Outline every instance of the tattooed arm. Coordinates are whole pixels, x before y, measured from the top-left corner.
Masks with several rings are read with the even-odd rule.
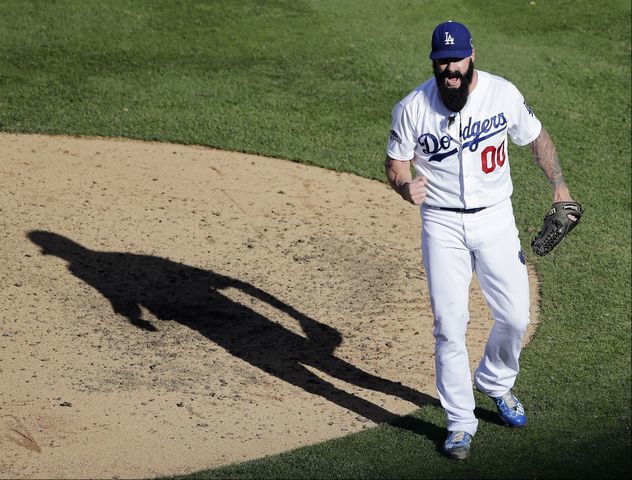
[[[543,127],[539,136],[529,145],[535,162],[541,168],[548,180],[553,190],[553,202],[568,201],[573,201],[563,175],[555,146],[551,138],[546,130]]]

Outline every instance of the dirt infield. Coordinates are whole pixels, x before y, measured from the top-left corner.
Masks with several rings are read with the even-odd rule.
[[[358,431],[435,401],[432,322],[419,252],[419,211],[402,201],[382,183],[285,161],[196,147],[130,141],[0,134],[0,193],[2,270],[0,352],[0,475],[5,478],[135,478],[189,472],[280,452]],[[492,321],[477,288],[473,288],[469,337],[472,365],[479,356]],[[532,333],[537,320],[536,279],[532,274]]]

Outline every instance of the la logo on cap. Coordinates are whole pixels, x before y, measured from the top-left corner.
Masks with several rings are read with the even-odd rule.
[[[466,26],[460,23],[451,21],[447,21],[437,25],[432,34],[430,60],[436,60],[450,58],[463,58],[470,57],[473,52],[473,46],[471,40],[471,35]]]

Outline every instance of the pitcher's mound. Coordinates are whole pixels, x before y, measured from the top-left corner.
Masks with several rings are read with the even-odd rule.
[[[286,161],[196,147],[129,141],[1,134],[0,188],[2,275],[0,357],[0,472],[10,478],[130,478],[185,473],[280,452],[367,428],[435,401],[432,320],[419,252],[420,224],[418,210],[405,203],[383,183]],[[479,359],[491,322],[478,288],[473,288],[469,337],[472,365]]]

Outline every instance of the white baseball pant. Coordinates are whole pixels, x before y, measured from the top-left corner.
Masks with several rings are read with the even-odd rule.
[[[479,422],[474,415],[475,402],[465,338],[469,318],[468,301],[472,272],[476,273],[494,321],[484,352],[474,376],[475,387],[484,393],[495,397],[503,394],[513,387],[519,371],[519,359],[523,336],[529,322],[529,291],[527,271],[519,240],[510,199],[476,213],[460,213],[433,209],[422,205],[422,253],[434,319],[436,382],[439,397],[446,414],[449,431],[463,430],[474,436]]]

